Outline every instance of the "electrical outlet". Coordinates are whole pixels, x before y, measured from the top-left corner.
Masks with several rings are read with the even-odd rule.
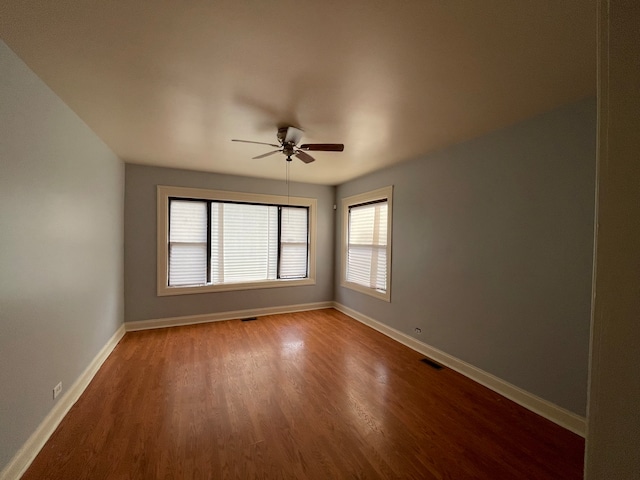
[[[422,328],[416,327],[414,330],[416,334],[421,334],[422,330],[420,329]]]
[[[53,392],[53,397],[54,399],[58,397],[62,390],[62,382],[60,382],[54,387]]]

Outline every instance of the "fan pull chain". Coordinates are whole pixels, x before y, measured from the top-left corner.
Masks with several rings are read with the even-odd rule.
[[[286,174],[287,194],[287,206],[290,206],[290,165],[291,161],[287,161],[286,164]]]

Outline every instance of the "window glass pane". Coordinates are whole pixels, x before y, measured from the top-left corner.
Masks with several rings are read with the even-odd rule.
[[[371,248],[367,246],[360,246],[350,245],[348,251],[348,258],[347,281],[353,282],[365,286],[370,286],[372,252]]]
[[[350,244],[361,244],[371,245],[373,242],[373,238],[374,216],[375,210],[373,206],[369,205],[370,206],[354,207],[350,208],[349,241]]]
[[[281,250],[280,278],[302,278],[306,277],[307,265],[307,244],[284,244],[283,242]]]
[[[307,276],[308,242],[308,208],[282,207],[281,216],[281,241],[280,278],[303,278]]]
[[[374,244],[387,246],[387,224],[388,226],[387,218],[388,204],[385,202],[377,204],[377,209],[376,214],[379,218],[379,223],[377,229],[378,236],[374,240]]]
[[[201,243],[191,244],[183,243],[181,244],[170,244],[169,249],[169,285],[173,286],[194,285],[202,285],[206,283],[206,266],[207,262],[206,255],[206,243],[202,244]]]
[[[386,291],[387,285],[387,251],[386,247],[377,247],[377,251],[373,255],[377,255],[377,270],[375,278],[372,279],[372,283],[375,289],[382,291]]]
[[[222,235],[223,230],[223,204],[214,202],[211,206],[211,280],[213,284],[224,283],[224,263],[223,259],[224,251],[224,239]]]
[[[207,226],[206,211],[206,202],[177,200],[171,200],[170,213],[170,233],[169,242],[193,242],[206,243]]]
[[[213,202],[212,207],[212,225],[211,232],[212,250],[211,273],[213,283],[229,283],[246,282],[276,279],[277,259],[277,206],[223,203]]]
[[[347,263],[346,280],[364,286],[384,292],[387,287],[387,250],[386,246],[387,240],[387,201],[370,204],[353,206],[349,208],[348,240],[347,251]]]
[[[206,248],[207,216],[207,209],[206,202],[194,201],[170,200],[169,258],[169,269],[168,282],[169,286],[188,285],[206,284],[207,254]]]

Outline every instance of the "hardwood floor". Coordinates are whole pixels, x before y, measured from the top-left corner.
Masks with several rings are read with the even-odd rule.
[[[127,333],[26,472],[22,479],[276,479],[405,478],[428,479],[581,479],[584,440],[449,369],[436,370],[420,361],[423,356],[334,310],[327,310],[261,317],[253,322],[232,321]]]

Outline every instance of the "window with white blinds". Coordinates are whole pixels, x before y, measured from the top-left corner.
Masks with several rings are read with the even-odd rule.
[[[343,199],[343,227],[345,233],[343,247],[343,270],[342,285],[390,301],[390,288],[389,281],[391,237],[390,233],[391,217],[392,186],[375,191]]]
[[[306,276],[307,272],[308,228],[308,209],[300,208],[282,207],[281,212],[281,234],[279,264],[279,272],[280,278],[300,278]]]
[[[217,202],[212,202],[211,221],[211,283],[215,284],[224,283],[236,283],[269,280],[275,280],[277,276],[278,226],[278,206],[238,204]]]
[[[387,289],[386,261],[387,243],[387,200],[369,204],[354,206],[349,208],[349,233],[347,253],[347,281],[351,282],[383,292]]]
[[[169,253],[169,284],[174,286],[187,285],[201,285],[206,283],[207,245],[207,206],[205,202],[187,201],[172,201],[170,210]]]
[[[226,290],[314,283],[315,264],[312,257],[312,213],[316,200],[210,191],[211,195],[202,195],[200,191],[175,187],[159,187],[159,231],[158,294],[167,295],[205,291]],[[204,197],[223,197],[223,199],[209,198],[189,198],[170,196],[169,192],[192,191]],[[289,200],[290,205],[261,203],[254,202],[271,200]],[[166,229],[164,253],[160,252],[161,246],[162,229]],[[245,202],[239,201],[245,197],[250,201]],[[161,213],[166,208],[166,217]]]

